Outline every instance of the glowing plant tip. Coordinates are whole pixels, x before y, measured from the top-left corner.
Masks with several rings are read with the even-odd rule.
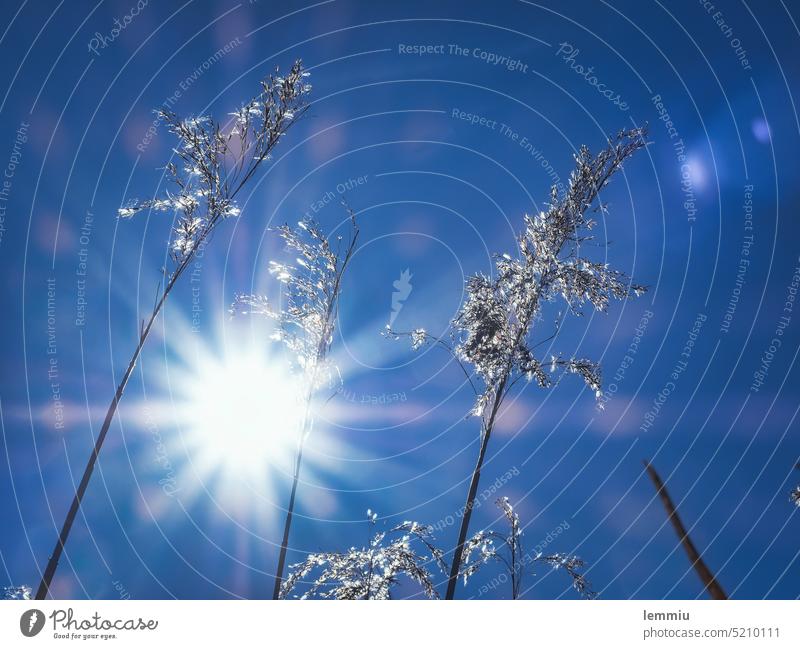
[[[142,210],[175,211],[177,215],[171,246],[171,257],[177,268],[181,268],[206,239],[220,221],[240,216],[240,209],[236,203],[237,194],[262,163],[270,159],[272,151],[296,118],[303,114],[307,108],[306,95],[311,88],[302,81],[307,74],[298,60],[285,76],[269,76],[261,83],[261,93],[232,114],[234,127],[227,129],[207,116],[199,116],[182,119],[168,110],[157,111],[159,118],[179,140],[174,151],[180,162],[166,164],[167,174],[176,189],[164,197],[141,201],[133,201],[118,210],[120,218],[130,218]]]
[[[3,588],[3,599],[8,600],[31,600],[32,591],[31,587],[24,585],[20,586],[11,586]]]

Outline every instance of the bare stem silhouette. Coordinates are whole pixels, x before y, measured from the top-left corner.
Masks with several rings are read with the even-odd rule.
[[[671,522],[692,566],[697,573],[709,594],[714,599],[724,600],[728,598],[724,590],[701,556],[689,535],[665,486],[656,470],[646,459],[644,464],[648,474],[656,489],[657,494],[660,498],[668,516],[669,521]]]

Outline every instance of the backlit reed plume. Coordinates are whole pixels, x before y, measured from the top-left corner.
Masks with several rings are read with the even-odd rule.
[[[349,213],[350,232],[347,241],[338,235],[333,241],[324,234],[317,223],[308,219],[301,220],[294,229],[286,225],[277,228],[289,252],[296,256],[296,263],[270,262],[270,273],[282,283],[284,303],[274,307],[266,297],[255,295],[238,295],[232,310],[265,315],[275,321],[274,339],[283,343],[290,353],[295,369],[300,377],[304,412],[298,432],[292,484],[286,515],[273,591],[273,599],[280,599],[282,581],[305,443],[313,424],[313,404],[315,393],[326,387],[336,392],[341,385],[338,370],[327,357],[333,338],[343,277],[354,253],[359,231],[354,212],[345,206]]]
[[[159,198],[132,202],[118,211],[121,218],[130,218],[144,211],[161,211],[175,213],[170,255],[171,267],[162,269],[163,274],[150,316],[141,323],[137,344],[108,408],[100,431],[36,594],[38,600],[46,597],[77,513],[79,509],[105,438],[127,384],[155,321],[174,286],[218,225],[240,213],[236,200],[238,194],[270,155],[288,129],[307,109],[306,95],[311,89],[306,80],[307,75],[298,59],[285,76],[270,75],[262,81],[259,94],[233,113],[228,125],[224,126],[208,117],[198,117],[181,120],[173,113],[165,110],[159,111],[159,116],[178,140],[174,153],[176,161],[167,163],[166,171],[174,186],[174,190]]]
[[[509,392],[521,381],[533,381],[543,388],[551,387],[556,371],[577,374],[597,397],[601,396],[600,367],[590,359],[556,355],[544,358],[537,355],[537,346],[554,338],[559,330],[558,321],[551,328],[543,322],[542,308],[547,303],[560,298],[572,313],[580,315],[585,304],[604,312],[612,298],[622,299],[643,293],[646,288],[631,283],[627,276],[603,263],[582,256],[584,246],[593,240],[592,230],[596,223],[589,215],[591,208],[606,215],[606,206],[598,201],[598,195],[628,158],[646,145],[644,128],[619,132],[597,156],[583,146],[575,157],[576,167],[562,196],[553,186],[548,208],[538,214],[524,216],[523,229],[517,240],[518,250],[513,254],[498,255],[495,260],[495,277],[477,274],[467,280],[465,301],[452,323],[449,342],[431,336],[422,328],[409,332],[396,332],[387,326],[386,335],[390,337],[409,336],[415,349],[429,343],[440,344],[450,350],[465,372],[477,397],[471,414],[480,418],[480,448],[471,479],[451,567],[446,598],[453,599],[459,574],[470,521],[485,456],[499,410]],[[534,333],[545,339],[537,343],[532,342]],[[547,326],[548,336],[539,334]]]
[[[310,554],[303,562],[293,565],[282,587],[281,597],[287,597],[313,576],[310,586],[297,597],[304,599],[314,598],[347,600],[368,599],[391,600],[391,590],[403,576],[420,585],[425,596],[429,598],[438,598],[428,564],[438,564],[441,569],[446,570],[440,551],[433,546],[429,529],[415,522],[407,521],[385,532],[375,533],[365,547],[358,548],[352,547],[344,552],[323,552]],[[377,515],[368,509],[367,514],[370,525],[376,525]]]
[[[545,564],[555,569],[562,569],[571,577],[573,586],[580,595],[587,598],[595,598],[596,594],[581,571],[585,564],[583,560],[576,556],[560,553],[546,554],[539,552],[529,554],[524,551],[522,541],[522,531],[518,514],[514,510],[506,496],[495,501],[509,526],[508,534],[491,531],[479,531],[464,544],[461,573],[465,586],[470,577],[485,564],[491,562],[499,562],[510,578],[512,599],[520,599],[523,580],[529,566],[538,563]]]

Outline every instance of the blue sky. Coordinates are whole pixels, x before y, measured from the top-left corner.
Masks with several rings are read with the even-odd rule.
[[[290,562],[311,551],[348,548],[368,538],[367,507],[379,512],[378,529],[409,518],[437,526],[437,542],[452,547],[457,529],[446,521],[461,507],[477,451],[477,421],[465,418],[472,400],[458,368],[436,349],[416,353],[378,335],[391,314],[393,284],[407,268],[413,285],[394,326],[444,333],[462,299],[465,276],[492,269],[491,254],[512,251],[523,213],[543,209],[552,182],[566,182],[577,147],[600,148],[616,130],[649,123],[651,145],[629,162],[604,195],[610,209],[598,232],[612,244],[596,253],[650,288],[644,297],[612,305],[608,313],[568,318],[552,350],[600,359],[612,393],[604,411],[574,376],[547,392],[528,385],[510,401],[488,453],[481,487],[499,484],[473,516],[473,529],[500,525],[491,500],[505,494],[518,506],[529,549],[554,536],[547,550],[576,553],[589,563],[588,576],[603,598],[696,598],[703,594],[643,471],[641,460],[650,457],[665,479],[698,546],[728,591],[740,598],[797,598],[799,517],[786,496],[800,477],[797,405],[800,312],[785,307],[800,260],[797,225],[797,12],[780,4],[619,2],[533,3],[202,2],[136,4],[121,2],[3,5],[0,163],[7,179],[0,243],[3,299],[0,394],[4,457],[0,474],[0,573],[5,583],[36,583],[116,383],[133,350],[140,320],[149,312],[169,239],[170,216],[159,213],[119,222],[115,211],[129,200],[164,192],[163,169],[174,143],[152,113],[165,102],[180,115],[210,114],[221,119],[254,92],[262,75],[301,56],[312,73],[313,103],[241,202],[242,216],[218,229],[196,269],[171,296],[125,395],[53,587],[57,597],[203,598],[269,597],[288,485],[286,454],[272,453],[261,475],[253,476],[219,460],[225,437],[205,447],[191,430],[199,377],[249,349],[280,365],[263,322],[227,315],[235,293],[274,292],[266,264],[282,255],[281,243],[267,228],[311,213],[330,233],[346,227],[341,197],[357,211],[361,228],[360,247],[345,281],[334,353],[343,374],[343,392],[319,413],[304,467]],[[575,597],[565,576],[546,569],[526,579],[527,597]],[[480,591],[496,573],[490,567],[458,592],[461,597],[508,597],[507,589]],[[752,384],[784,316],[789,318],[761,386]],[[658,394],[667,394],[648,427]],[[636,353],[628,352],[644,322]],[[694,347],[682,356],[693,327]]]

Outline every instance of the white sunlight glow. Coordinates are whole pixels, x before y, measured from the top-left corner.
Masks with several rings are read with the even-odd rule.
[[[253,350],[229,349],[223,358],[200,357],[191,374],[183,378],[187,383],[179,388],[182,394],[189,396],[182,424],[183,438],[193,465],[201,473],[223,473],[220,477],[259,481],[263,480],[271,465],[286,465],[291,461],[297,441],[302,409],[294,379],[278,360],[265,358],[263,354]]]
[[[167,510],[176,498],[185,508],[209,502],[211,514],[272,531],[285,511],[287,490],[291,482],[300,430],[306,406],[304,399],[306,392],[289,366],[288,353],[269,339],[270,327],[253,332],[253,322],[240,320],[225,321],[201,339],[179,315],[173,314],[168,344],[170,355],[162,357],[163,366],[149,370],[158,377],[159,390],[136,407],[144,438],[142,463],[150,463],[158,481],[169,494],[160,505]],[[315,423],[306,443],[299,497],[302,510],[318,516],[330,515],[318,490],[313,489],[319,482],[319,472],[337,465],[340,458],[360,458],[359,453],[338,436],[330,434],[328,391],[312,410]],[[349,402],[341,400],[345,412]]]

